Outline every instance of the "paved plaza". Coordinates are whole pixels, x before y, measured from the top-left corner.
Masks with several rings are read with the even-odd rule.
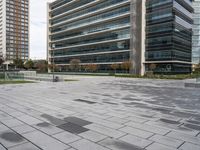
[[[82,77],[76,76],[79,81],[54,83],[46,82],[32,83],[17,85],[0,85],[0,150],[95,150],[192,150],[200,150],[200,89],[188,88],[184,88],[184,81],[164,80],[132,79],[108,77]]]

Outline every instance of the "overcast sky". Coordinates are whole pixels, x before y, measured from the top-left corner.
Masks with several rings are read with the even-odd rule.
[[[47,2],[52,0],[30,0],[30,55],[31,59],[45,59],[46,57],[46,33],[47,11]]]

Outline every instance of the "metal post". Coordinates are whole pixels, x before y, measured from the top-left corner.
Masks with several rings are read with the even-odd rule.
[[[54,69],[55,61],[54,56],[55,44],[52,44],[52,51],[53,49],[52,53],[52,57],[53,55],[52,60],[53,61],[52,64],[54,66],[52,66],[53,80],[54,83],[55,79],[55,70],[54,72],[55,67]]]

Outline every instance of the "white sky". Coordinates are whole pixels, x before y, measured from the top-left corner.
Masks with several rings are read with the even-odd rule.
[[[53,0],[30,0],[30,55],[31,59],[46,59],[46,43],[47,36],[46,38],[47,32],[46,34],[47,26],[46,24],[47,20],[47,2]]]

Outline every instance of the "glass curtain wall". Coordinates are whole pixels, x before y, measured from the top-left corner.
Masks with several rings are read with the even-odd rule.
[[[147,23],[146,30],[146,55],[145,53],[147,63],[146,68],[147,71],[153,71],[159,73],[187,73],[191,72],[191,63],[192,41],[192,26],[193,22],[192,17],[193,10],[191,1],[187,0],[148,0],[146,3],[147,14],[146,15],[146,25]],[[152,66],[156,66],[156,68],[152,69],[150,64],[155,64]]]
[[[195,64],[199,64],[200,62],[200,0],[194,0],[193,5],[194,11],[193,18],[194,22],[193,29],[193,63]]]

